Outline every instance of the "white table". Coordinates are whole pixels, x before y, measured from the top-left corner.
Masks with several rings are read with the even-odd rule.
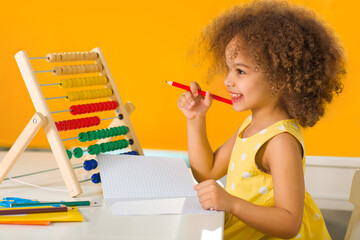
[[[19,197],[33,199],[37,199],[43,201],[55,201],[88,200],[97,202],[97,206],[87,207],[78,207],[85,220],[84,222],[52,223],[48,226],[4,225],[0,224],[0,238],[8,240],[15,239],[34,239],[38,240],[75,239],[94,239],[98,240],[111,239],[124,239],[128,240],[137,239],[164,239],[168,240],[173,239],[204,239],[208,240],[215,239],[223,239],[223,234],[224,212],[219,212],[202,215],[167,215],[145,216],[129,216],[125,217],[113,216],[110,210],[103,201],[102,190],[100,184],[96,185],[90,182],[81,183],[83,193],[75,199],[69,197],[61,176],[59,170],[18,179],[26,182],[63,191],[51,191],[32,187],[8,180],[0,184],[0,197]],[[9,174],[10,177],[18,175],[57,167],[55,161],[51,152],[24,152]],[[82,169],[75,170],[79,180],[88,179],[94,172],[89,173]],[[6,153],[0,151],[0,159],[3,159]],[[72,163],[79,163],[79,160],[72,160]]]

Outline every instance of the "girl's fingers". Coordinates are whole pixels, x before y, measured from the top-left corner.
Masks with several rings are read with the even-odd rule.
[[[198,90],[201,90],[200,86],[194,81],[190,84],[191,93],[196,97],[198,96]]]
[[[209,91],[207,91],[205,96],[204,103],[208,106],[210,106],[212,102],[212,96]]]
[[[196,186],[195,184],[195,190],[197,190],[206,186],[215,184],[216,182],[216,181],[212,179],[207,179],[209,180],[202,181],[202,182],[197,184]]]
[[[185,105],[183,101],[183,98],[179,98],[177,103],[179,108],[182,109],[186,108],[185,107]]]
[[[213,204],[211,200],[209,199],[207,200],[206,200],[200,203],[203,209],[208,210],[214,210],[213,206],[211,205]]]
[[[189,106],[188,108],[189,108],[194,105],[195,105],[195,100],[193,96],[193,94],[188,91],[184,93],[184,96],[187,101]]]
[[[205,181],[205,182],[200,183],[204,185],[197,185],[195,189],[197,191],[197,195],[199,198],[203,196],[204,195],[205,195],[210,192],[212,192],[216,190],[216,184],[215,186],[212,182],[208,181],[210,182]]]

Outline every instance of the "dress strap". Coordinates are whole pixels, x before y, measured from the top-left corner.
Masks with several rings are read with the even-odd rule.
[[[238,132],[238,137],[240,133],[243,132],[246,127],[250,124],[252,119],[252,115],[250,115],[247,117],[246,118],[241,125]]]

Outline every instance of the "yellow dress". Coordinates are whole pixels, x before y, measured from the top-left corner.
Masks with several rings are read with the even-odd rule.
[[[279,133],[287,132],[293,135],[301,144],[305,153],[302,134],[298,125],[295,120],[283,120],[278,122],[254,135],[247,138],[241,138],[243,131],[251,123],[251,116],[249,116],[240,127],[238,136],[233,149],[227,173],[227,177],[226,190],[233,195],[258,205],[274,207],[274,198],[272,176],[258,169],[255,162],[255,155],[262,145]],[[320,211],[315,203],[309,193],[305,193],[305,198],[304,205],[303,222],[299,232],[293,239],[296,240],[301,239],[331,240]],[[224,230],[224,240],[233,239],[240,240],[238,239],[254,240],[259,239],[274,240],[279,238],[268,236],[247,225],[231,214],[226,214]],[[305,158],[302,159],[303,171],[305,167]]]

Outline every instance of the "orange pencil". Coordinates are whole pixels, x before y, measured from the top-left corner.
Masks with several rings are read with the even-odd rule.
[[[50,224],[52,222],[48,221],[0,221],[0,224],[4,224],[21,225],[37,225],[46,226]]]
[[[189,86],[184,85],[176,82],[170,81],[166,81],[169,85],[180,88],[187,91],[191,91]],[[228,99],[226,99],[222,97],[212,94],[212,98],[219,101],[232,105],[232,101]],[[207,95],[206,94],[206,92],[201,90],[198,90],[198,93],[203,96]]]

